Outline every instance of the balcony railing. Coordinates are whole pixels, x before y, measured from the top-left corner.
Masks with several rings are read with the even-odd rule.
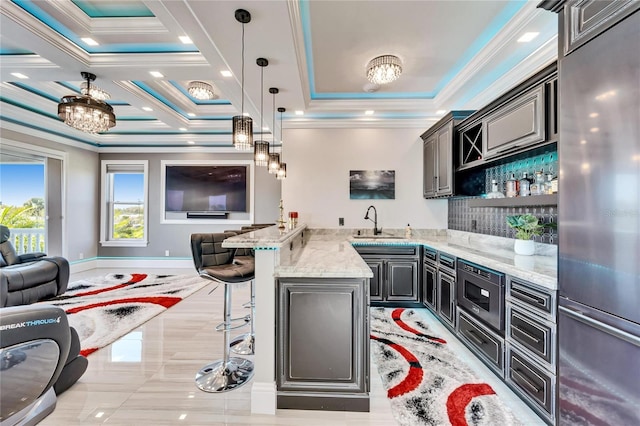
[[[18,255],[33,252],[46,252],[45,233],[45,228],[10,228],[11,241]]]

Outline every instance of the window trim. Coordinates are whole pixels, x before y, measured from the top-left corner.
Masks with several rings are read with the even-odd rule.
[[[100,244],[104,247],[147,247],[149,243],[148,227],[149,213],[148,192],[149,178],[148,169],[149,171],[148,160],[101,160],[101,197],[100,220]],[[142,166],[144,179],[144,194],[143,198],[144,212],[144,226],[142,239],[121,239],[115,240],[110,238],[111,232],[113,225],[113,218],[111,214],[110,204],[113,202],[112,197],[113,190],[108,171],[108,167],[112,165]]]

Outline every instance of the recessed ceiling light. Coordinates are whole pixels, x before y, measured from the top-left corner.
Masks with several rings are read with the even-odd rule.
[[[17,72],[13,73],[10,74],[20,79],[28,79],[29,77],[21,73]]]
[[[100,44],[93,39],[88,37],[84,37],[80,39],[88,45],[92,46],[96,46]]]
[[[590,113],[589,116],[591,118],[595,118],[599,116],[599,114],[595,112],[594,113]]]
[[[190,140],[191,141],[187,141],[187,143],[192,145],[196,143],[195,142]]]
[[[192,40],[187,36],[179,36],[180,41],[184,44],[193,44]]]
[[[157,71],[152,71],[148,72],[154,77],[159,78],[161,78],[165,76],[161,73]]]
[[[194,113],[188,113],[187,115],[190,117],[194,117],[197,115]]]
[[[186,131],[187,129],[183,127],[179,128],[180,131]]]
[[[516,41],[520,43],[529,42],[536,38],[539,34],[539,32],[526,32]]]
[[[233,73],[228,70],[224,70],[220,71],[220,72],[223,77],[231,77]]]
[[[269,127],[265,126],[261,129],[264,131],[269,131]]]
[[[442,109],[441,110],[437,110],[436,113],[438,115],[442,115],[446,113],[446,110]]]
[[[296,110],[295,113],[295,115],[301,116],[304,115],[304,111],[300,110]]]
[[[242,115],[244,116],[248,116],[246,117],[250,116],[249,112],[243,112]]]
[[[145,106],[146,107],[142,107],[142,110],[150,112],[151,111],[153,111],[153,109],[149,107]]]
[[[366,110],[365,113],[365,115],[373,115],[375,111],[373,110]]]

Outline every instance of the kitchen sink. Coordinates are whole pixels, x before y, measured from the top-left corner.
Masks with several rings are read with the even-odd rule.
[[[406,238],[402,236],[384,235],[354,235],[351,237],[358,239],[404,239]]]

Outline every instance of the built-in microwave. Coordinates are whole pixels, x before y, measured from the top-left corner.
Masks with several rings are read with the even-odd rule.
[[[499,272],[459,259],[457,267],[457,304],[479,320],[504,336],[505,289],[505,275]]]

